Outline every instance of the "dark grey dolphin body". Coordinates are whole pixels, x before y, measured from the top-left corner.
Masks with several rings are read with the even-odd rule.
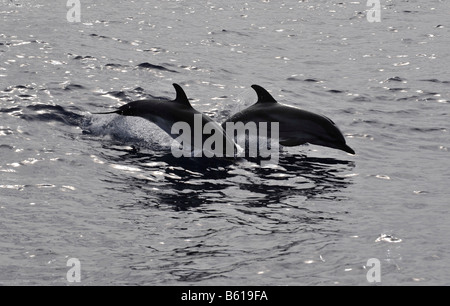
[[[234,141],[228,137],[220,125],[207,116],[196,110],[192,107],[184,91],[179,84],[173,84],[176,91],[176,98],[173,100],[151,100],[149,99],[134,101],[124,105],[115,111],[96,114],[102,114],[115,113],[125,116],[135,116],[144,118],[156,124],[173,138],[177,140],[182,140],[183,144],[192,146],[191,150],[198,149],[203,149],[203,145],[206,139],[212,135],[216,136],[224,141],[221,152],[228,157],[233,157],[236,149]],[[186,126],[190,127],[191,133],[180,138],[180,130],[172,129],[175,123],[182,123]],[[210,134],[203,134],[204,129],[207,124],[215,131]],[[198,136],[200,140],[193,139]],[[219,136],[214,134],[219,132]]]
[[[223,123],[222,126],[226,130],[226,122],[242,122],[245,124],[249,122],[255,122],[259,127],[259,122],[279,122],[279,144],[286,146],[296,146],[308,143],[338,149],[353,154],[356,152],[348,146],[341,132],[332,120],[324,116],[320,115],[297,108],[279,103],[263,88],[257,85],[251,85],[256,92],[259,100],[253,105],[237,113]]]

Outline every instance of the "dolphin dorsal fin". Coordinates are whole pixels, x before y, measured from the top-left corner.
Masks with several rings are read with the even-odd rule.
[[[181,86],[175,83],[173,83],[173,85],[176,91],[176,97],[172,102],[178,103],[184,105],[191,107],[192,107],[184,91]]]
[[[262,87],[258,85],[252,85],[251,87],[256,91],[258,98],[257,104],[258,103],[277,103],[277,101],[272,97],[270,93],[269,93]]]

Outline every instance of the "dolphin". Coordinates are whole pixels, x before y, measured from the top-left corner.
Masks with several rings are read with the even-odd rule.
[[[236,145],[232,139],[228,137],[220,125],[204,114],[194,109],[190,103],[184,91],[180,85],[173,83],[176,93],[176,98],[173,100],[156,100],[148,99],[133,101],[124,105],[113,111],[96,113],[94,114],[110,114],[115,113],[124,116],[134,116],[141,117],[150,121],[158,126],[187,149],[192,152],[197,151],[196,156],[203,150],[205,141],[208,141],[208,136],[215,139],[209,139],[209,143],[216,156],[234,157],[237,150]],[[215,155],[210,153],[208,157]],[[183,129],[183,133],[179,132]],[[174,148],[172,143],[172,150]],[[213,140],[216,140],[215,144]]]
[[[228,122],[241,122],[245,123],[252,122],[258,123],[263,122],[279,122],[279,144],[283,146],[295,146],[307,143],[328,147],[341,150],[354,155],[355,151],[347,145],[344,136],[332,120],[324,116],[310,112],[291,106],[279,103],[262,87],[258,85],[250,86],[255,90],[258,98],[257,102],[249,107],[237,113],[221,124],[224,130]]]

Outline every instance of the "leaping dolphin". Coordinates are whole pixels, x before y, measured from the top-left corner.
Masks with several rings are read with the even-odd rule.
[[[308,143],[338,149],[351,154],[355,154],[354,150],[348,146],[341,132],[332,120],[326,117],[291,106],[279,103],[262,87],[257,85],[250,86],[255,90],[258,98],[257,102],[253,105],[237,113],[221,124],[225,130],[227,122],[244,122],[242,123],[253,122],[257,123],[264,122],[279,122],[279,143],[283,146],[296,146]]]
[[[98,114],[109,114],[114,113],[125,116],[137,116],[149,120],[157,125],[177,141],[182,143],[189,152],[197,151],[196,156],[203,150],[206,140],[216,154],[204,154],[209,157],[218,156],[234,157],[237,148],[232,138],[228,137],[220,125],[204,114],[194,109],[191,105],[184,91],[180,85],[174,83],[173,85],[176,91],[176,98],[173,100],[155,100],[147,99],[135,101],[126,104],[111,112],[95,113]],[[172,153],[174,147],[172,143]],[[179,132],[183,129],[183,133]]]

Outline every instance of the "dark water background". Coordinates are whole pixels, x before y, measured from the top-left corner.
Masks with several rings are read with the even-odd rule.
[[[368,258],[378,258],[381,263],[381,285],[450,285],[449,167],[450,35],[449,1],[381,1],[381,22],[367,22],[365,1],[226,1],[81,1],[81,22],[68,23],[66,1],[0,1],[0,285],[43,285],[66,284],[67,260],[76,257],[81,263],[81,285],[367,285]],[[172,82],[182,83],[194,107],[221,122],[238,110],[254,103],[256,96],[249,86],[256,83],[270,90],[279,101],[328,116],[338,124],[357,156],[313,145],[286,149],[275,166],[261,167],[253,161],[230,163],[221,160],[175,159],[166,145],[168,137],[157,127],[141,119],[90,114],[143,97],[174,97]]]

